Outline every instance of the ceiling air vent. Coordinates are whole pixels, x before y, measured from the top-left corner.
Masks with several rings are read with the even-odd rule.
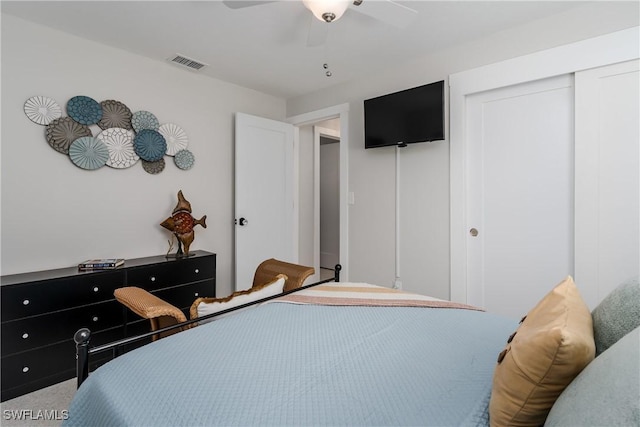
[[[203,63],[179,54],[176,55],[168,59],[171,62],[187,68],[194,70],[199,70],[203,68],[209,64]]]

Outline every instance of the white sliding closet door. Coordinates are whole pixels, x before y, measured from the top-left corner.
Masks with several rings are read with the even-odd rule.
[[[450,76],[451,228],[451,300],[486,306],[490,310],[516,317],[533,306],[542,295],[567,274],[573,274],[581,293],[591,308],[613,287],[639,270],[639,150],[638,132],[640,125],[638,58],[640,43],[640,26],[458,73]],[[488,99],[481,97],[556,80],[554,76],[574,76],[574,89],[558,87]],[[485,152],[484,145],[492,131],[491,119],[473,123],[470,109],[497,121],[495,134],[502,135],[501,125],[505,127],[499,161]],[[526,141],[528,150],[535,146],[544,147],[549,157],[545,160],[533,151],[530,155],[511,148]],[[544,121],[558,117],[557,129]],[[478,228],[477,238],[470,235],[469,228]],[[514,175],[496,171],[507,167]],[[563,146],[566,136],[573,144]],[[528,205],[534,208],[527,216]],[[551,154],[558,147],[558,156]]]
[[[640,86],[639,61],[635,60],[576,73],[575,81],[576,91],[576,280],[586,301],[592,308],[617,285],[623,280],[639,274],[640,254]]]
[[[573,191],[574,185],[573,82],[572,76],[566,75],[487,91],[467,97],[466,134],[468,138],[466,161],[468,168],[467,219],[468,303],[483,307],[488,311],[519,319],[545,294],[568,274],[573,274]]]

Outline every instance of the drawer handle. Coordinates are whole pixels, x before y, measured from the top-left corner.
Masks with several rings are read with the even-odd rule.
[[[92,318],[93,322],[97,322],[99,320],[98,316],[95,316]]]
[[[150,279],[151,282],[155,282],[156,280],[155,276],[151,276]]]
[[[196,292],[195,291],[194,296],[198,297],[200,295],[198,294],[200,293]]]
[[[27,373],[28,372],[30,368],[28,366],[24,366],[22,369],[23,374],[24,373]]]
[[[23,302],[23,306],[24,304],[25,306],[30,304],[30,301],[27,299],[26,298]]]
[[[22,337],[23,339],[27,339],[29,336],[29,334],[27,333],[23,333]]]
[[[97,293],[99,290],[99,289],[96,285],[93,289],[93,291]]]
[[[195,268],[197,269],[194,270],[197,275],[199,273],[199,269]]]

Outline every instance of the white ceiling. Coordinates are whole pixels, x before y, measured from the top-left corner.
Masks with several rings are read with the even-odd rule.
[[[352,5],[337,22],[329,24],[328,38],[322,46],[307,47],[307,38],[312,15],[300,1],[279,1],[233,10],[220,1],[4,1],[0,3],[3,12],[161,61],[180,54],[210,65],[196,72],[284,98],[290,98],[379,71],[444,48],[463,43],[582,5],[587,2],[575,1],[400,1],[396,2],[418,11],[410,25],[402,29],[355,11]],[[324,63],[328,64],[333,77],[325,77]]]

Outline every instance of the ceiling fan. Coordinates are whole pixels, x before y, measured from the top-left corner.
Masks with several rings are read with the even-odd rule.
[[[354,11],[371,17],[385,23],[401,28],[408,26],[417,15],[417,11],[390,0],[301,0],[305,7],[310,10],[316,18],[311,21],[307,45],[312,46],[322,45],[326,40],[328,29],[327,24],[340,19],[348,8]],[[236,9],[261,5],[279,0],[250,1],[246,0],[223,0],[224,5],[232,9]]]

